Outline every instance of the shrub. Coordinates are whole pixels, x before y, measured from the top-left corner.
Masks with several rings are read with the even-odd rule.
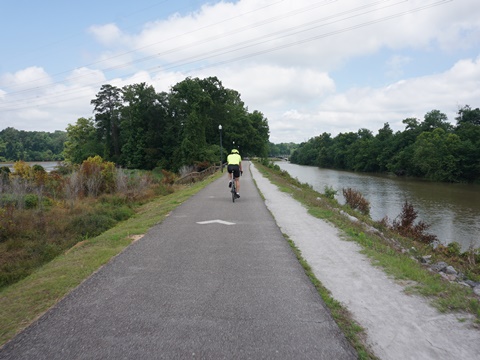
[[[11,236],[15,234],[15,221],[14,223],[15,215],[15,205],[8,205],[4,208],[0,208],[0,242],[4,241],[11,237]]]
[[[326,185],[325,184],[324,190],[324,194],[327,198],[332,199],[334,199],[338,192],[338,191],[333,189],[333,187]]]
[[[116,181],[115,167],[114,163],[105,161],[98,155],[94,157],[90,157],[82,163],[80,170],[86,191],[90,196],[97,197],[100,193],[111,192],[115,190],[115,179]]]
[[[83,238],[88,237],[94,237],[99,235],[109,229],[116,225],[116,221],[112,217],[105,215],[101,215],[90,213],[88,214],[84,214],[77,217],[72,220],[68,227],[69,230],[79,235]]]
[[[10,183],[10,176],[11,172],[9,167],[7,166],[1,166],[0,169],[0,186],[5,187],[3,186],[8,186]]]
[[[111,206],[107,205],[105,207],[98,211],[99,215],[103,215],[111,218],[115,220],[116,222],[126,220],[136,213],[135,212],[135,211],[126,205],[122,205],[118,205],[114,207],[109,207]]]
[[[163,178],[162,179],[162,184],[164,184],[173,185],[176,179],[176,175],[173,173],[162,169]]]
[[[347,188],[346,190],[344,187],[343,191],[343,195],[345,198],[347,205],[351,208],[355,210],[359,210],[362,214],[367,215],[369,215],[370,211],[370,205],[369,201],[364,198],[361,193],[351,188]]]
[[[14,171],[14,175],[24,179],[29,179],[33,178],[33,171],[30,165],[23,161],[18,161],[14,163],[13,167]]]
[[[452,242],[447,245],[448,252],[450,256],[460,256],[462,252],[461,251],[461,245],[457,242]]]
[[[425,243],[430,244],[438,240],[437,239],[436,235],[426,233],[426,230],[431,226],[422,221],[415,224],[415,221],[419,213],[414,209],[413,205],[405,201],[402,210],[401,214],[398,216],[399,220],[396,219],[394,220],[391,228],[395,231],[404,236],[409,237],[421,242]]]
[[[195,162],[195,171],[199,172],[203,171],[207,169],[211,166],[211,163],[208,161],[204,161],[202,162]]]
[[[33,209],[37,207],[38,205],[38,196],[34,194],[26,194],[24,198],[25,206],[26,209]]]

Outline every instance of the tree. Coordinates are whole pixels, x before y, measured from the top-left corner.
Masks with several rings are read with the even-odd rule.
[[[461,144],[459,152],[459,168],[463,178],[471,182],[480,179],[480,109],[476,108],[474,111],[467,105],[458,111],[457,124],[454,132],[461,138]]]
[[[479,108],[471,109],[470,105],[465,105],[464,107],[459,109],[458,112],[458,117],[456,117],[457,123],[457,125],[468,124],[470,124],[480,126],[480,110]]]
[[[95,125],[92,119],[87,119],[82,117],[78,119],[76,125],[69,124],[67,127],[67,139],[65,143],[64,154],[66,162],[67,161],[74,164],[80,164],[88,158],[102,153],[103,148],[102,144],[98,142]]]
[[[107,84],[102,86],[96,98],[90,101],[94,108],[95,120],[99,135],[99,140],[101,140],[104,145],[103,153],[105,158],[115,161],[118,161],[120,156],[120,113],[122,105],[121,98],[121,90],[114,86]]]
[[[0,132],[0,157],[7,161],[16,161],[20,160],[29,161],[43,161],[62,160],[63,145],[66,139],[66,132],[60,131],[53,133],[34,131],[29,131],[17,130],[13,128],[6,128]]]
[[[375,140],[374,144],[377,164],[378,166],[378,171],[383,172],[387,171],[389,162],[394,154],[394,139],[395,137],[391,128],[389,124],[385,123],[383,128],[379,130],[377,135],[375,136]]]
[[[204,91],[201,82],[198,78],[194,79],[188,78],[183,81],[175,85],[172,89],[172,94],[173,102],[176,106],[176,119],[181,125],[181,131],[182,139],[179,151],[177,155],[180,164],[187,164],[192,165],[196,161],[204,161],[207,153],[207,147],[206,130],[209,119],[208,115],[209,109],[212,104],[212,100],[208,92]]]
[[[430,131],[440,128],[448,132],[453,131],[453,126],[449,123],[446,115],[438,110],[433,110],[429,112],[424,116],[424,121],[420,125],[421,132]]]
[[[414,146],[414,153],[413,162],[422,172],[427,179],[438,181],[447,181],[451,182],[458,181],[459,174],[458,163],[458,152],[460,148],[460,139],[457,135],[447,133],[443,128],[438,128],[431,132],[423,132],[418,138]]]
[[[129,168],[136,168],[143,169],[147,168],[146,159],[146,135],[150,124],[155,116],[155,106],[157,99],[156,92],[152,86],[148,86],[144,83],[139,84],[129,85],[122,88],[122,92],[124,105],[121,110],[121,144],[122,142],[121,153],[122,153],[120,163]]]

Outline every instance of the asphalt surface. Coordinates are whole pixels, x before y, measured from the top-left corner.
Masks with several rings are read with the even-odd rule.
[[[249,172],[245,171],[241,181],[241,198],[232,203],[227,183],[226,176],[211,184],[174,210],[167,218],[72,292],[36,322],[0,349],[0,359],[275,359],[356,359],[357,355],[332,319],[322,300],[305,274],[257,190]]]

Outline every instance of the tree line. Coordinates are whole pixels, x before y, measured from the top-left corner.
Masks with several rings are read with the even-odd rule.
[[[223,162],[232,147],[238,148],[243,156],[266,156],[268,152],[269,129],[267,120],[260,111],[249,112],[237,91],[224,87],[217,77],[202,78],[187,78],[173,86],[170,91],[157,93],[153,87],[143,83],[128,85],[121,88],[107,84],[102,86],[96,97],[91,102],[94,108],[94,118],[80,118],[76,123],[68,126],[64,153],[66,161],[77,164],[92,156],[99,155],[106,160],[127,168],[144,169],[161,168],[176,171],[181,167],[197,164],[219,164],[221,146]]]
[[[394,132],[386,122],[375,136],[370,130],[363,128],[355,132],[341,133],[334,137],[328,133],[324,133],[301,144],[293,153],[291,157],[291,162],[302,165],[314,165],[319,167],[352,171],[385,173],[389,172],[401,175],[419,177],[435,181],[450,182],[480,182],[480,109],[466,105],[458,110],[455,125],[450,123],[446,115],[438,110],[433,110],[425,114],[423,121],[416,118],[407,118],[402,121],[406,130]]]
[[[65,131],[56,131],[53,133],[37,131],[31,131],[17,130],[11,127],[9,127],[0,131],[0,162],[15,161],[58,161],[63,160],[63,150],[67,135]]]

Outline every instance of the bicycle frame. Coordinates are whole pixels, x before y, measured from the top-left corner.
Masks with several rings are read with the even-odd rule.
[[[234,173],[232,171],[232,183],[231,190],[232,198],[232,202],[235,202],[236,198],[236,178]]]

